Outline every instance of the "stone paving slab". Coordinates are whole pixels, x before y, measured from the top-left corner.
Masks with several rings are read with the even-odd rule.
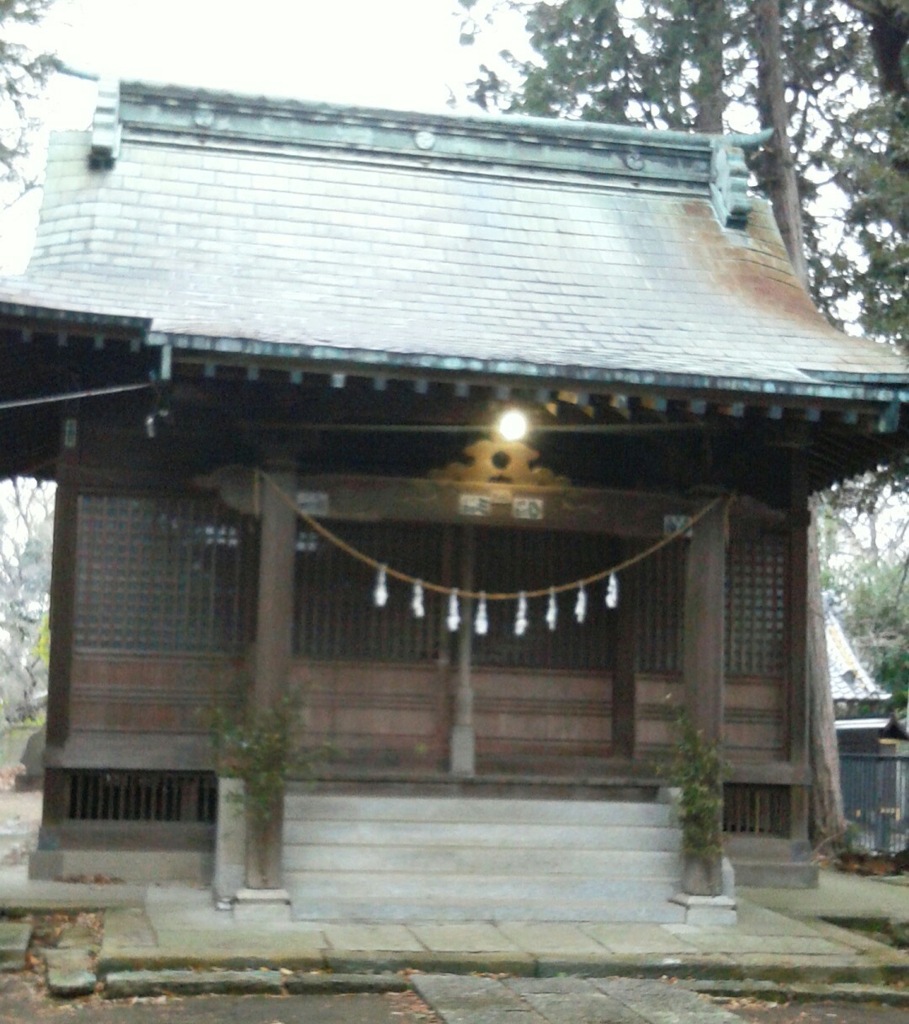
[[[483,922],[458,924],[423,924],[411,926],[411,930],[416,939],[426,948],[433,951],[492,952],[516,952],[520,949],[508,936],[504,930],[491,924]]]
[[[398,953],[406,951],[419,951],[426,948],[407,926],[395,924],[327,924],[323,930],[328,948],[336,950],[388,951]]]
[[[74,923],[65,924],[61,931],[56,944],[58,949],[95,950],[101,943],[95,931],[90,925],[78,921]]]
[[[882,963],[860,958],[832,957],[788,958],[767,953],[745,955],[739,958],[739,978],[756,977],[780,981],[804,980],[813,983],[835,984],[840,983],[869,983],[873,984],[894,983],[905,984],[909,979],[909,965],[904,958],[901,962]]]
[[[103,945],[107,948],[154,948],[157,944],[157,936],[146,913],[141,908],[114,908],[104,912]]]
[[[97,980],[94,965],[94,958],[89,949],[69,948],[45,949],[44,956],[47,970],[46,977],[48,989],[53,995],[63,998],[73,998],[90,994],[95,991]]]
[[[871,935],[822,920],[812,921],[815,933],[842,947],[848,947],[857,952],[877,954],[893,948],[882,943]]]
[[[582,932],[612,953],[653,955],[697,952],[697,948],[690,940],[668,930],[667,926],[653,925],[585,924],[579,926]]]
[[[515,992],[509,989],[499,981],[489,978],[455,976],[451,975],[417,975],[413,980],[415,990],[432,1008],[445,1024],[545,1024],[545,1020]]]
[[[407,977],[399,974],[378,975],[350,974],[300,973],[296,972],[285,978],[285,990],[292,995],[341,994],[402,992],[410,990],[411,984]]]
[[[201,954],[222,957],[228,955],[250,955],[259,960],[289,957],[299,960],[322,960],[326,944],[322,936],[305,933],[298,936],[280,932],[252,932],[244,930],[214,933],[174,927],[158,932],[157,949],[174,954],[187,953],[196,950]]]
[[[197,971],[163,970],[159,971],[132,971],[112,974],[107,977],[103,991],[106,998],[125,998],[167,995],[237,994],[264,994],[279,995],[283,993],[284,979],[280,971]]]
[[[807,921],[789,917],[746,900],[739,899],[737,911],[738,915],[737,930],[751,934],[769,936],[811,936],[816,934],[816,920]]]
[[[649,1024],[740,1024],[740,1018],[706,999],[680,986],[660,981],[651,981],[642,979],[614,978],[592,982],[599,990],[616,999],[635,1011]]]
[[[728,957],[699,955],[687,956],[683,959],[670,956],[654,956],[643,954],[636,956],[611,956],[573,957],[554,955],[537,957],[536,975],[540,977],[555,977],[567,975],[590,978],[618,976],[637,976],[649,978],[658,978],[680,974],[689,977],[741,977],[740,970],[735,961]]]
[[[324,970],[327,966],[324,958],[320,953],[316,958],[289,952],[284,955],[265,955],[234,949],[217,951],[195,948],[189,949],[185,943],[179,950],[120,950],[106,954],[103,946],[97,960],[96,969],[99,977],[106,978],[120,973],[148,971],[196,971],[202,969],[237,971],[285,970],[298,971]]]
[[[345,972],[376,973],[414,970],[435,973],[467,974],[478,972],[501,974],[534,974],[536,967],[536,960],[531,954],[511,951],[477,953],[473,952],[421,950],[403,953],[388,951],[326,951],[324,957],[326,967],[331,970]]]
[[[516,947],[529,952],[547,954],[557,953],[562,954],[601,956],[607,954],[608,948],[591,934],[585,931],[583,926],[559,923],[547,924],[539,924],[528,922],[506,922],[498,926],[499,931],[511,941]]]
[[[681,983],[692,991],[716,998],[754,998],[770,1002],[812,1001],[819,1000],[867,1004],[877,1004],[909,1007],[909,990],[880,985],[854,984],[821,985],[795,982],[785,983],[757,980],[739,981],[694,981]]]
[[[0,921],[0,971],[16,971],[24,968],[26,954],[31,936],[32,926],[28,921]]]
[[[414,977],[414,988],[446,1024],[590,1024],[595,1021],[613,1024],[740,1024],[740,1019],[721,1007],[687,989],[661,981],[618,979],[591,980],[575,978],[529,979],[504,979],[430,975]]]
[[[696,950],[725,953],[736,955],[752,953],[765,953],[771,946],[766,936],[747,934],[731,929],[700,929],[685,925],[667,926],[667,929]],[[822,955],[837,955],[842,948],[815,933],[813,936],[800,936],[778,935],[773,937],[772,950],[783,955],[796,954],[809,956]]]
[[[514,991],[532,1007],[539,1016],[547,1021],[557,1021],[561,1024],[588,1024],[592,1021],[607,1021],[611,1024],[646,1024],[645,1019],[628,1006],[601,991],[590,983],[571,978],[554,978],[550,979],[517,979],[507,982],[508,987]]]

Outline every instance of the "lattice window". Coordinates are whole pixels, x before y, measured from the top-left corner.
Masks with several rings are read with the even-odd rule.
[[[740,783],[727,783],[724,787],[724,830],[728,833],[789,837],[791,829],[791,792],[788,786]]]
[[[75,639],[77,649],[117,649],[196,652],[235,652],[248,641],[241,583],[243,533],[239,517],[214,501],[201,498],[143,497],[82,495],[79,500],[78,519]]]
[[[727,565],[726,653],[726,673],[732,676],[781,677],[784,671],[785,613],[786,541],[784,536],[769,534],[759,538],[739,541],[730,547]]]
[[[684,608],[686,546],[676,541],[640,562],[635,569],[637,588],[637,644],[636,671],[643,673],[676,674],[681,671],[681,654]]]
[[[305,529],[297,541],[297,653],[319,660],[422,661],[438,658],[441,649],[454,659],[456,638],[445,629],[446,599],[426,591],[424,620],[415,619],[410,608],[411,589],[389,579],[389,602],[383,609],[373,606],[374,571]],[[515,602],[488,602],[489,634],[472,638],[472,662],[481,666],[577,669],[607,668],[611,663],[614,612],[604,608],[602,586],[590,589],[586,622],[578,625],[573,614],[576,592],[560,595],[557,630],[551,632],[545,623],[546,599],[529,602],[530,627],[524,637],[514,637]],[[539,531],[477,528],[475,543],[475,588],[496,591],[531,589],[592,574],[615,560],[614,549],[607,538],[573,534],[555,534]],[[345,523],[332,526],[335,532],[354,547],[412,576],[437,581],[447,579],[458,580],[464,549],[463,531],[422,525]]]
[[[67,800],[66,816],[69,820],[94,821],[172,822],[212,824],[215,820],[217,804],[217,782],[213,773],[199,773],[143,771],[72,770],[66,772]]]
[[[296,621],[295,648],[297,653],[316,660],[363,660],[393,662],[425,661],[437,657],[441,634],[442,605],[437,596],[427,591],[424,596],[425,618],[418,619],[411,612],[412,589],[401,583],[388,579],[389,600],[384,608],[375,607],[373,599],[376,571],[304,528],[298,534],[296,564]],[[406,524],[334,523],[331,530],[355,548],[407,574],[436,581],[443,577],[443,528]]]
[[[557,595],[558,616],[555,630],[550,630],[546,622],[548,598],[536,598],[528,603],[529,629],[521,638],[514,635],[516,605],[513,601],[490,602],[488,606],[489,628],[487,635],[472,637],[473,662],[480,666],[511,667],[551,670],[589,670],[610,669],[613,662],[616,611],[605,608],[603,582],[589,588],[585,621],[578,624],[574,612],[578,592],[573,590]],[[617,561],[617,549],[609,537],[576,533],[480,528],[476,529],[475,589],[508,592],[537,589],[595,574]]]

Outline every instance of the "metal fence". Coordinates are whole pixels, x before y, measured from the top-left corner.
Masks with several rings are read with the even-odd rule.
[[[851,824],[854,844],[865,850],[884,853],[896,853],[909,847],[909,756],[842,754],[840,758],[841,778],[844,806],[847,823]]]

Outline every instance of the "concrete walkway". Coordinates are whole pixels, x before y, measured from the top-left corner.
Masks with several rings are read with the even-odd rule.
[[[731,927],[702,928],[686,925],[497,922],[384,924],[236,920],[232,912],[215,909],[210,890],[185,886],[89,885],[28,881],[23,864],[0,869],[0,910],[4,911],[6,936],[0,935],[0,955],[11,969],[24,954],[23,925],[9,919],[30,911],[105,910],[101,947],[92,949],[89,940],[66,942],[66,953],[51,953],[65,986],[78,988],[131,974],[136,982],[148,972],[176,972],[167,984],[200,982],[199,971],[260,971],[259,983],[284,991],[293,976],[359,977],[413,970],[430,974],[498,974],[529,978],[580,977],[681,978],[710,983],[714,991],[740,991],[743,985],[883,985],[909,981],[909,955],[867,935],[829,923],[829,919],[883,918],[909,923],[909,884],[822,871],[818,890],[740,890],[738,923]]]

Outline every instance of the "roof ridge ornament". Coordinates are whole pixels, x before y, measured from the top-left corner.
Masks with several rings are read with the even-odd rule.
[[[752,200],[748,193],[749,173],[742,147],[721,137],[713,140],[710,179],[710,195],[716,213],[722,225],[727,228],[745,228],[749,214],[752,208]]]
[[[89,158],[89,167],[94,170],[110,170],[119,156],[122,128],[119,118],[120,98],[119,80],[101,79],[98,85],[98,96],[92,126],[91,148]]]

